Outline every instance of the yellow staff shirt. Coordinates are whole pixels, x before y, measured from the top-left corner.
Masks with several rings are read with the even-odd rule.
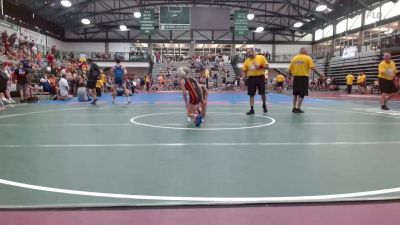
[[[285,77],[283,75],[279,74],[276,78],[276,81],[279,82],[284,82],[285,81]]]
[[[265,71],[267,68],[268,63],[265,57],[261,55],[256,55],[254,59],[248,58],[245,61],[243,65],[242,70],[246,73],[248,77],[255,76],[264,76]]]
[[[358,76],[357,79],[357,83],[360,84],[366,82],[366,75],[364,74],[362,74]]]
[[[100,88],[106,84],[106,76],[103,72],[101,75],[100,73],[100,78],[101,79],[97,80],[96,84],[96,88]]]
[[[384,79],[389,80],[393,80],[396,74],[398,73],[395,62],[391,60],[389,63],[387,63],[384,61],[381,62],[378,67],[379,71],[379,73],[378,77]]]
[[[349,85],[353,85],[353,82],[355,78],[352,74],[348,74],[346,77],[346,84]]]
[[[289,69],[293,76],[309,76],[310,70],[311,69],[315,68],[315,65],[312,58],[310,56],[302,54],[299,54],[292,58]]]

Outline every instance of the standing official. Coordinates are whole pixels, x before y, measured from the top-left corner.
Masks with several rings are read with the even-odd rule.
[[[289,73],[293,76],[293,108],[292,113],[305,113],[301,110],[301,106],[303,102],[304,96],[308,96],[309,82],[309,76],[310,70],[316,70],[315,65],[312,59],[308,54],[307,49],[303,47],[300,50],[300,54],[299,54],[292,58],[289,69]]]
[[[254,107],[254,97],[258,89],[258,94],[261,95],[262,100],[263,104],[263,112],[266,113],[268,112],[266,104],[266,91],[265,76],[265,72],[268,68],[268,63],[266,59],[263,55],[256,55],[254,49],[248,49],[247,52],[248,57],[245,61],[242,68],[243,71],[242,76],[247,77],[248,93],[250,97],[250,104],[251,108],[249,112],[245,113],[248,115],[252,115],[255,114]]]
[[[379,86],[381,94],[381,109],[384,110],[390,110],[387,106],[387,101],[389,100],[396,95],[397,95],[398,89],[395,84],[394,79],[398,72],[395,62],[391,60],[391,54],[389,53],[384,53],[383,59],[384,59],[379,65],[378,69],[379,71],[379,76],[378,74],[379,82]]]

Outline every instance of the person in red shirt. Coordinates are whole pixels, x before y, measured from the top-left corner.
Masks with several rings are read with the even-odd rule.
[[[46,58],[47,56],[47,61],[49,66],[53,65],[54,61],[54,55],[49,51],[48,50],[47,54]]]

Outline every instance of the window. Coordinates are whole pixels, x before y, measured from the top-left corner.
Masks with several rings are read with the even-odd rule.
[[[384,4],[383,4],[381,8],[382,18],[382,19],[386,19],[394,17],[400,15],[400,2],[392,3],[394,2],[388,2]]]
[[[365,25],[371,24],[379,21],[381,17],[380,7],[377,8],[371,11],[366,11],[365,14]]]
[[[333,25],[328,25],[330,26],[325,27],[323,31],[323,36],[324,38],[329,37],[331,37],[333,34]]]
[[[348,21],[347,26],[347,30],[350,30],[355,29],[361,27],[361,16],[362,18],[361,14],[357,15],[352,18],[349,18]]]
[[[346,30],[347,26],[347,19],[345,19],[343,20],[338,23],[337,22],[336,29],[336,34],[339,34],[344,32],[348,30]]]
[[[317,41],[323,38],[323,30],[321,29],[319,29],[315,31],[315,40]]]

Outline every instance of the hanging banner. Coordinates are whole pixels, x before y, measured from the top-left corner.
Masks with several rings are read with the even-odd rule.
[[[141,9],[140,28],[141,33],[144,34],[153,34],[155,31],[154,11],[154,9]]]
[[[45,46],[46,44],[46,36],[37,32],[21,27],[21,32],[20,30],[21,35],[26,36],[28,36],[28,40],[34,40],[36,44],[37,44]]]
[[[351,58],[355,57],[358,52],[358,50],[357,46],[353,46],[351,47],[345,48],[343,51],[343,53],[342,58],[344,59]]]
[[[238,36],[247,36],[249,32],[248,25],[249,27],[249,22],[247,18],[248,11],[246,10],[235,10],[234,13],[234,34]]]

